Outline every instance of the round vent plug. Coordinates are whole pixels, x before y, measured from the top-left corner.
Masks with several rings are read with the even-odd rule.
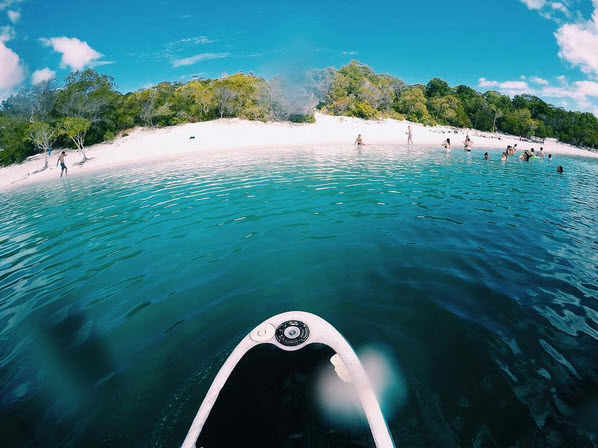
[[[294,320],[289,320],[278,326],[276,330],[276,338],[279,343],[286,346],[297,346],[305,342],[309,337],[309,328],[303,322]]]

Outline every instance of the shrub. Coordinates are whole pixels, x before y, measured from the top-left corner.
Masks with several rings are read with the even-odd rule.
[[[313,115],[305,114],[291,114],[289,117],[289,121],[293,123],[313,123],[316,121],[314,116]]]
[[[378,112],[372,107],[368,103],[361,101],[356,101],[350,105],[349,110],[351,114],[356,117],[367,119],[373,118],[377,116]]]
[[[104,141],[110,142],[114,140],[115,136],[113,132],[111,131],[107,131],[104,135],[103,140],[104,138]]]

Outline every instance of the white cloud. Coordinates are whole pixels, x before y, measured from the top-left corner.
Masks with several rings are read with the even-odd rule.
[[[37,70],[32,73],[31,78],[33,84],[37,84],[41,82],[50,80],[54,78],[56,74],[55,71],[51,70],[51,69],[47,67],[42,69]]]
[[[353,50],[351,51],[343,51],[342,54],[345,55],[358,55],[358,52]]]
[[[551,0],[519,0],[531,10],[536,11],[543,17],[547,19],[552,20],[557,23],[563,23],[563,15],[566,19],[571,17],[571,11],[567,8],[568,0],[557,1]]]
[[[20,18],[21,17],[21,13],[19,11],[13,10],[8,10],[7,13],[8,17],[13,24],[17,22]]]
[[[549,83],[548,81],[540,77],[534,76],[533,75],[530,79],[533,83],[541,85],[548,85]]]
[[[217,42],[217,40],[215,39],[211,39],[206,36],[197,36],[195,37],[185,38],[175,42],[173,44],[181,43],[188,44],[207,44]]]
[[[52,47],[54,51],[62,54],[61,65],[64,68],[69,67],[73,70],[80,70],[87,66],[95,66],[105,64],[109,62],[99,60],[103,55],[92,48],[84,41],[74,38],[68,38],[68,37],[41,38],[40,41],[46,46]]]
[[[559,2],[554,2],[550,4],[550,7],[554,10],[559,11],[568,16],[570,15],[570,11],[569,10],[563,3]]]
[[[4,43],[9,41],[13,39],[15,37],[15,33],[13,28],[9,26],[2,26],[4,27],[0,27],[0,43]]]
[[[560,57],[574,66],[579,67],[584,73],[589,74],[598,75],[598,23],[593,21],[585,23],[577,23],[564,25],[555,32],[555,36],[560,49],[559,56]]]
[[[10,94],[12,90],[20,84],[25,78],[25,68],[19,56],[5,45],[12,37],[11,30],[5,27],[0,30],[0,99],[4,98]]]
[[[546,5],[547,1],[545,0],[521,0],[521,2],[525,4],[530,10],[537,10],[541,9]]]
[[[13,5],[15,5],[22,2],[24,0],[4,0],[0,1],[0,11],[9,8]]]
[[[529,84],[528,86],[527,82],[521,81],[507,81],[499,84],[500,89],[511,90],[524,90],[529,89]]]
[[[229,53],[203,53],[190,57],[181,59],[177,59],[172,62],[173,67],[189,66],[203,61],[214,59],[225,58],[229,56]]]
[[[495,87],[505,91],[523,91],[530,88],[527,82],[523,81],[505,81],[503,82],[487,80],[486,78],[480,78],[478,81],[480,87],[484,88]],[[523,76],[522,79],[526,79]]]

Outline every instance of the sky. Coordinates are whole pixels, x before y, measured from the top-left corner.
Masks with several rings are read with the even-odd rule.
[[[376,72],[392,74],[410,84],[427,83],[432,77],[441,77],[453,85],[466,84],[480,91],[497,90],[510,95],[531,93],[565,109],[588,111],[598,114],[598,0],[429,0],[325,1],[304,0],[297,2],[287,0],[265,1],[187,1],[105,0],[101,2],[83,2],[79,0],[0,0],[0,99],[34,83],[54,78],[59,84],[69,72],[90,67],[114,77],[120,91],[133,91],[163,81],[191,80],[193,76],[218,77],[225,73],[252,72],[267,78],[309,68],[339,67],[354,59],[371,66]]]

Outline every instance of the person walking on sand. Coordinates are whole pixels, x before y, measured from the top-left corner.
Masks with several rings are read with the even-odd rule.
[[[359,134],[356,139],[354,144],[358,146],[362,146],[363,144],[363,140],[361,134]]]
[[[66,175],[68,175],[68,170],[65,163],[65,155],[66,157],[65,151],[62,151],[58,158],[56,166],[60,163],[61,167],[61,172],[60,177],[64,176],[63,175],[63,173]]]
[[[410,125],[409,124],[407,133],[408,137],[408,145],[413,145],[412,133],[412,129]]]
[[[450,138],[448,138],[440,145],[444,147],[447,152],[451,151],[451,145]]]

